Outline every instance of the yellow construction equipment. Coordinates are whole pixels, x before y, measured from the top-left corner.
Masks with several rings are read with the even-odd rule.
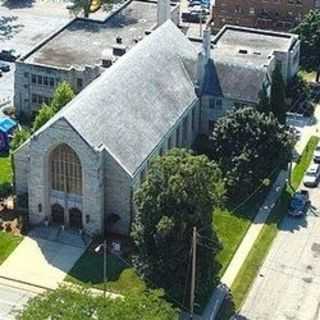
[[[102,4],[102,0],[92,0],[91,3],[90,8],[90,12],[94,12],[98,10],[98,8],[99,10]]]

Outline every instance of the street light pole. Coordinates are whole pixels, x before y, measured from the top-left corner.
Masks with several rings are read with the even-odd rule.
[[[104,268],[103,273],[104,289],[104,299],[106,299],[106,290],[107,274],[107,241],[105,237],[103,245],[104,253]]]
[[[193,319],[194,311],[194,306],[195,292],[196,264],[196,259],[197,239],[197,229],[195,226],[193,229],[192,249],[192,271],[191,284],[190,303],[190,320]]]

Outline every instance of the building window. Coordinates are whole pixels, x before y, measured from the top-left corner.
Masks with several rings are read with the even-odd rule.
[[[221,110],[222,108],[222,100],[220,99],[216,99],[215,101],[215,105],[216,109]]]
[[[209,109],[214,109],[215,107],[215,100],[214,99],[210,99],[209,104]]]
[[[168,139],[168,150],[170,150],[173,146],[173,142],[172,144],[173,141],[171,140],[173,140],[171,135]]]
[[[24,77],[27,78],[29,77],[29,73],[28,72],[24,72]]]
[[[32,95],[32,103],[37,103],[37,95],[33,94]]]
[[[78,89],[82,89],[83,85],[83,80],[80,78],[78,78],[77,81],[77,87]]]
[[[185,117],[183,121],[183,137],[184,143],[187,139],[188,137],[188,117]]]
[[[176,146],[179,147],[180,143],[180,127],[178,127],[176,131]]]
[[[54,78],[50,77],[49,80],[50,87],[54,87]]]
[[[39,75],[38,74],[37,80],[38,78],[38,84],[41,85],[42,85],[43,81],[42,83],[43,77]]]
[[[48,77],[46,76],[43,77],[43,82],[45,86],[48,86]]]
[[[51,186],[53,190],[60,191],[68,193],[82,194],[82,173],[80,161],[78,157],[74,151],[70,147],[65,144],[57,146],[53,151],[51,155]]]
[[[196,130],[195,129],[195,110],[196,112],[195,107],[192,111],[192,122],[191,120],[192,124],[192,131]]]
[[[32,83],[35,84],[36,84],[36,75],[32,74]]]
[[[164,152],[164,150],[162,146],[159,151],[159,155],[162,156],[163,156]]]
[[[146,168],[143,168],[140,173],[140,183],[143,183],[146,177]]]
[[[211,120],[209,120],[209,133],[211,134],[213,131],[215,123],[215,121]]]

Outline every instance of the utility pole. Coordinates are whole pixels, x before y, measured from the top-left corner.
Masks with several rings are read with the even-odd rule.
[[[103,274],[104,290],[104,301],[105,303],[106,295],[106,290],[107,274],[107,241],[105,237],[103,246],[104,252],[104,267]]]
[[[201,0],[200,11],[200,27],[199,25],[200,31],[199,29],[200,33],[200,38],[202,38],[203,30],[202,32],[203,27],[202,29],[203,14],[202,12],[203,8],[203,5],[202,0]]]
[[[193,226],[192,250],[192,268],[191,287],[190,306],[190,319],[193,319],[194,309],[195,288],[195,284],[196,268],[196,257],[197,237],[197,228]]]

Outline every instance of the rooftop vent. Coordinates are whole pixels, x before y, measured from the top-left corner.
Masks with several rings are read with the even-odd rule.
[[[261,52],[254,52],[255,55],[261,55]]]
[[[113,46],[113,55],[116,56],[121,56],[125,54],[126,52],[126,48],[125,46],[120,44],[117,44]]]
[[[244,49],[239,49],[239,53],[242,54],[248,54],[248,50]]]
[[[118,44],[122,44],[122,38],[119,36],[117,36],[116,39],[116,43]]]

